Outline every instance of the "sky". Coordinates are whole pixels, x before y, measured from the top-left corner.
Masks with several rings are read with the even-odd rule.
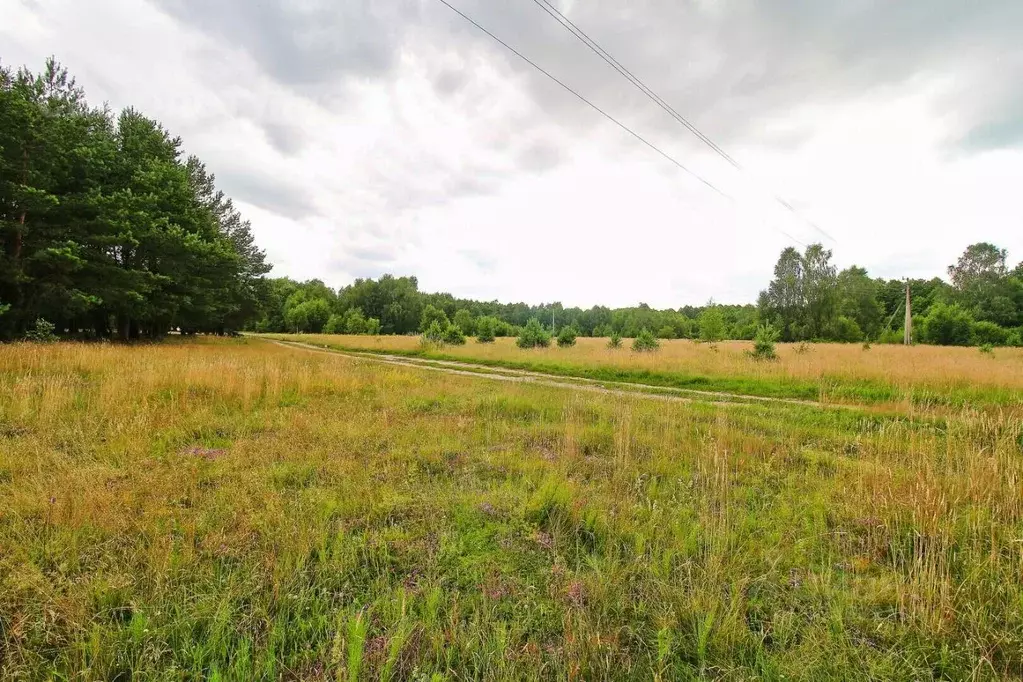
[[[487,300],[668,307],[717,302],[751,303],[768,282],[781,249],[821,241],[840,269],[855,264],[885,278],[941,276],[968,244],[987,240],[1009,250],[1010,266],[1023,260],[1023,5],[1019,0],[550,0],[563,13],[744,168],[733,168],[560,26],[535,0],[448,0],[459,9],[722,192],[715,192],[585,105],[436,0],[0,0],[0,63],[39,70],[51,54],[69,68],[94,104],[138,108],[183,139],[185,152],[199,156],[245,215],[278,276],[322,280],[334,287],[386,273],[418,276],[421,289]]]

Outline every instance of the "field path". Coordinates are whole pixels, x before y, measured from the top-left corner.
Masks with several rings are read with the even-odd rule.
[[[333,349],[306,343],[273,339],[263,339],[282,347],[326,354],[380,364],[412,368],[463,376],[518,383],[527,383],[544,386],[612,395],[631,396],[669,402],[692,403],[696,402],[722,406],[768,404],[807,407],[822,409],[866,409],[860,405],[825,403],[815,401],[769,397],[669,387],[638,383],[603,381],[579,377],[572,377],[522,370],[499,368],[467,362],[419,358]]]

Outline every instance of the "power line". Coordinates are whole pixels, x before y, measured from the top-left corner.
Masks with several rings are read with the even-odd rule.
[[[447,7],[479,30],[484,33],[568,92],[628,133],[636,139],[721,196],[734,204],[735,199],[695,172],[636,132],[530,59],[460,10],[452,5],[446,0],[437,0]],[[771,226],[792,241],[805,247],[805,245],[780,228]]]
[[[532,0],[536,4],[625,78],[709,147],[723,159],[740,172],[746,172],[743,166],[672,107],[630,71],[619,62],[547,0]],[[838,243],[835,239],[815,223],[804,216],[788,201],[776,194],[770,193],[775,201],[812,228],[832,241]]]

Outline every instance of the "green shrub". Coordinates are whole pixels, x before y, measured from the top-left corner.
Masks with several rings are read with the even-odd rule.
[[[1013,347],[1019,347],[1023,346],[1023,332],[1017,328],[1013,330],[1010,330],[1007,336],[1005,345]]]
[[[477,343],[491,343],[495,341],[498,320],[492,317],[481,317],[476,322],[475,327]]]
[[[604,324],[596,326],[593,330],[593,337],[603,338],[612,336],[613,332],[612,328],[609,325]]]
[[[519,348],[530,349],[528,348],[549,347],[551,340],[550,335],[540,324],[536,318],[531,318],[523,329],[516,342]]]
[[[465,309],[459,309],[455,314],[453,318],[453,324],[459,328],[465,336],[472,336],[475,332],[476,323],[471,313]]]
[[[645,352],[656,351],[659,347],[659,343],[652,333],[648,329],[643,328],[633,341],[632,346],[632,350],[638,352]]]
[[[994,348],[992,344],[988,343],[983,343],[985,344],[980,345],[979,350],[983,354],[993,355],[993,350]]]
[[[881,344],[902,344],[904,340],[904,332],[903,328],[898,330],[886,330],[880,333],[878,337],[877,342]]]
[[[448,317],[444,311],[437,308],[431,304],[427,304],[424,309],[421,317],[420,330],[424,332],[431,328],[433,322],[437,322],[443,332],[449,323]]]
[[[973,341],[979,345],[1001,346],[1006,345],[1009,334],[1009,330],[1005,329],[990,321],[981,321],[974,323],[972,330]]]
[[[25,339],[31,342],[40,343],[50,343],[56,341],[57,337],[54,333],[55,325],[47,320],[42,318],[38,318],[31,329],[26,332]]]
[[[665,325],[658,331],[657,336],[660,339],[668,340],[677,338],[677,334],[675,329],[668,325]]]
[[[421,344],[425,346],[436,345],[441,345],[444,343],[445,329],[438,320],[434,319],[423,333],[421,340]]]
[[[864,336],[863,332],[859,324],[854,320],[845,316],[839,316],[834,322],[831,335],[834,340],[847,343],[857,342],[862,340]]]
[[[466,343],[466,339],[460,327],[450,322],[443,333],[443,342],[450,345],[463,345]]]
[[[324,334],[336,335],[344,333],[344,318],[342,315],[332,314],[323,329]]]
[[[622,344],[622,339],[621,335],[614,331],[611,331],[609,340],[607,344],[607,348],[612,349],[617,349],[621,348]]]
[[[703,311],[699,318],[699,332],[701,340],[707,342],[715,342],[723,339],[725,332],[725,322],[721,311],[714,307],[710,307]]]
[[[564,326],[561,330],[557,337],[557,345],[560,347],[570,347],[575,345],[578,334],[574,327],[570,326]]]
[[[361,335],[367,333],[367,322],[360,307],[347,310],[345,314],[344,319],[344,330],[346,334],[353,335]]]
[[[379,319],[375,318],[368,318],[366,321],[365,332],[367,335],[376,336],[380,334],[381,328],[381,323]]]
[[[777,358],[775,347],[779,334],[771,325],[761,325],[758,328],[754,338],[754,347],[750,354],[754,359],[761,360],[773,360]]]
[[[939,345],[969,345],[972,338],[974,322],[972,316],[965,310],[956,305],[950,305],[939,302],[932,305],[927,315],[922,321],[922,337],[924,341]]]

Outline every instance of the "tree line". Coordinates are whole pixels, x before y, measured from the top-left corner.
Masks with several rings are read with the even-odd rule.
[[[793,248],[784,249],[775,265],[774,278],[758,299],[758,314],[762,321],[773,326],[784,341],[820,340],[849,342],[858,341],[902,342],[904,329],[905,280],[872,279],[864,268],[853,266],[839,272],[831,262],[832,252],[819,244],[812,244],[802,253]],[[1023,262],[1010,271],[1007,262],[1007,251],[986,241],[969,246],[953,265],[947,267],[948,281],[939,278],[909,280],[913,341],[942,345],[1023,345]]]
[[[268,297],[259,289],[270,283],[262,278],[271,268],[255,244],[250,228],[198,158],[182,154],[181,143],[156,121],[129,107],[115,116],[108,108],[90,107],[81,88],[55,60],[50,59],[40,74],[0,66],[0,340],[22,337],[40,323],[63,335],[87,338],[118,337],[125,340],[161,336],[173,328],[188,332],[224,333],[244,327],[258,314]]]
[[[801,252],[789,247],[780,254],[772,280],[755,305],[707,305],[658,310],[644,304],[623,308],[596,306],[586,309],[554,303],[536,305],[460,299],[446,293],[421,293],[416,278],[385,275],[378,279],[360,279],[336,291],[319,280],[300,282],[285,278],[267,280],[259,315],[249,329],[264,332],[363,334],[419,334],[433,328],[442,332],[450,326],[465,336],[519,336],[531,321],[554,337],[566,329],[580,336],[637,338],[645,331],[660,339],[693,338],[714,341],[725,339],[751,340],[766,326],[783,341],[902,342],[906,282],[870,277],[864,268],[853,266],[839,272],[832,262],[832,252],[814,243]],[[1010,271],[1006,264],[1007,252],[986,242],[970,246],[948,270],[949,279],[909,280],[915,341],[948,345],[1019,345],[1023,322],[1023,264]]]

